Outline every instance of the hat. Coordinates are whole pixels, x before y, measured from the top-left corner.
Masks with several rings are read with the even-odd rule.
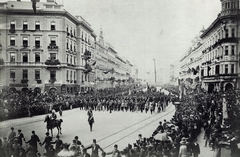
[[[49,135],[49,132],[44,133],[47,135]]]
[[[180,141],[181,146],[182,145],[186,144],[186,141]]]

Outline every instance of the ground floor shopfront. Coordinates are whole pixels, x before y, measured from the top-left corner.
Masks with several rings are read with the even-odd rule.
[[[235,89],[235,90],[240,88],[240,77],[239,77],[236,75],[229,76],[229,75],[227,76],[220,76],[206,77],[202,79],[202,85],[201,87],[207,91],[209,92],[207,93],[212,93],[214,91],[225,91],[231,89]]]

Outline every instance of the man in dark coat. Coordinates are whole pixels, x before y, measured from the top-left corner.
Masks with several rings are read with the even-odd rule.
[[[92,131],[92,126],[94,122],[94,119],[93,114],[91,108],[90,108],[87,114],[88,116],[88,122],[90,126],[90,131]]]
[[[35,131],[32,131],[31,139],[25,143],[30,143],[28,144],[36,148],[37,150],[37,144],[38,142],[40,146],[41,144],[39,137],[35,134]]]
[[[198,157],[198,156],[200,153],[200,149],[199,145],[195,139],[191,146],[193,155],[193,157]]]
[[[99,155],[97,154],[99,154],[98,151],[99,153],[99,149],[104,153],[105,153],[103,149],[97,144],[96,143],[96,139],[93,139],[93,144],[92,144],[84,149],[88,149],[92,148],[92,152],[91,157],[99,157]]]

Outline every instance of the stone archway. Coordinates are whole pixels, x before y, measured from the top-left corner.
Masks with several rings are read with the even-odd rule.
[[[16,88],[12,87],[7,90],[11,93],[16,93],[17,92]]]
[[[233,88],[233,87],[232,83],[227,83],[225,86],[225,91],[230,90],[234,89]]]

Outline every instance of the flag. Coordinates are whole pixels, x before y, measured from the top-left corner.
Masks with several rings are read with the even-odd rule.
[[[92,64],[92,66],[95,66],[96,65],[96,61],[95,60]]]
[[[36,0],[31,0],[32,2],[32,7],[35,14],[36,12]]]
[[[110,71],[103,71],[104,74],[106,74]]]

